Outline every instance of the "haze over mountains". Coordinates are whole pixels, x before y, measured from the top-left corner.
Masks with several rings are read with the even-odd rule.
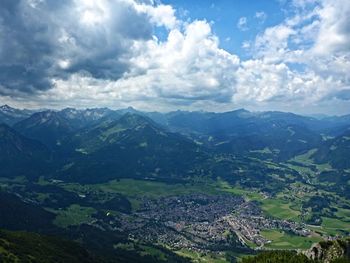
[[[242,109],[222,113],[177,111],[166,113],[138,111],[132,108],[113,110],[107,108],[47,110],[37,112],[15,109],[5,105],[0,107],[0,153],[1,213],[7,216],[0,219],[0,228],[34,232],[59,236],[79,242],[87,251],[72,243],[73,248],[88,255],[93,262],[160,262],[165,258],[170,262],[187,262],[193,255],[184,256],[178,251],[196,251],[207,260],[212,260],[216,257],[236,259],[237,255],[255,254],[254,246],[277,248],[286,242],[285,248],[309,248],[313,242],[349,234],[347,213],[350,209],[350,160],[350,115],[315,118],[284,112],[252,112]],[[1,234],[12,240],[17,235],[24,235],[25,239],[47,240],[45,236],[34,236],[10,232]],[[28,242],[20,246],[6,247],[4,254],[29,248]],[[55,249],[56,244],[55,238],[47,243],[47,250]],[[63,257],[70,257],[70,251],[56,252]],[[294,239],[301,243],[294,244]]]
[[[108,166],[108,155],[123,156],[127,155],[151,158],[152,154],[158,158],[168,156],[169,161],[176,162],[173,158],[186,156],[192,160],[195,153],[201,152],[203,157],[211,152],[221,152],[242,155],[257,151],[268,149],[264,154],[275,160],[284,161],[313,149],[318,149],[314,154],[316,162],[331,162],[337,167],[345,169],[350,168],[346,157],[349,150],[347,145],[350,127],[350,115],[335,117],[326,117],[319,119],[281,112],[252,112],[242,109],[223,113],[178,111],[166,113],[148,112],[142,112],[129,108],[121,110],[111,110],[107,108],[101,108],[81,110],[67,108],[60,111],[47,110],[39,112],[15,109],[5,105],[0,107],[0,122],[4,123],[2,127],[2,141],[8,145],[6,149],[2,146],[3,158],[12,154],[16,155],[15,150],[25,155],[35,157],[37,149],[44,148],[58,155],[64,153],[71,158],[104,158]],[[148,160],[149,165],[156,170],[159,160]],[[185,159],[180,162],[185,165]],[[130,152],[130,145],[134,152]],[[169,175],[174,171],[168,171]]]
[[[69,108],[59,111],[48,110],[34,113],[28,116],[28,111],[13,109],[4,105],[1,110],[6,117],[1,120],[6,123],[1,125],[1,160],[3,164],[0,169],[2,175],[45,177],[66,181],[90,183],[105,182],[118,178],[136,178],[140,179],[151,178],[174,182],[199,177],[216,179],[220,177],[231,182],[239,182],[252,186],[261,183],[271,191],[276,191],[281,182],[275,179],[264,176],[272,168],[265,167],[250,158],[255,158],[277,162],[286,162],[297,156],[307,154],[317,164],[330,164],[334,169],[349,170],[349,135],[350,125],[349,116],[329,117],[319,119],[281,112],[250,112],[243,109],[222,113],[177,111],[168,113],[142,112],[133,109],[113,110],[103,108],[80,110]],[[246,166],[245,170],[246,178],[238,176],[237,170],[242,169],[242,165]],[[234,156],[228,161],[217,161],[220,155]],[[255,165],[257,170],[250,172]],[[344,191],[350,187],[345,185]]]
[[[5,165],[1,166],[2,173],[17,175],[22,167],[24,173],[31,173],[28,165],[14,165],[17,161],[38,163],[40,168],[51,176],[72,180],[95,181],[104,181],[116,178],[132,177],[141,178],[149,177],[184,178],[197,175],[217,154],[229,154],[241,158],[254,156],[283,163],[297,156],[310,152],[310,157],[318,164],[330,163],[336,169],[349,169],[349,147],[350,115],[315,118],[282,112],[252,112],[242,109],[221,113],[176,111],[167,113],[143,112],[130,108],[119,110],[112,110],[107,108],[81,109],[68,108],[58,111],[48,110],[36,112],[15,109],[5,105],[0,107],[1,137],[1,160]],[[9,169],[12,163],[13,170]]]

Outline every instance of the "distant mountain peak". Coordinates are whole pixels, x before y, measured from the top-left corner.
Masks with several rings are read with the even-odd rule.
[[[74,108],[66,108],[62,110],[61,109],[61,113],[65,114],[65,116],[71,119],[75,117],[77,117],[75,116],[82,113],[82,111],[80,110],[78,110]]]
[[[68,112],[75,112],[80,111],[72,107],[68,107],[61,110],[63,112],[67,111]]]
[[[130,106],[128,107],[123,109],[115,110],[118,112],[122,114],[129,113],[140,114],[141,112]]]
[[[118,122],[124,122],[130,124],[135,124],[148,123],[152,123],[154,122],[150,119],[146,117],[130,112],[128,112],[121,116],[121,117]]]
[[[239,112],[237,113],[242,112],[249,112],[249,111],[243,108],[239,108],[239,109],[232,111],[235,112]]]
[[[35,113],[34,112],[33,117],[42,118],[52,118],[56,116],[57,116],[57,112],[52,110],[46,110],[41,112]]]
[[[20,109],[14,108],[6,104],[1,106],[0,107],[0,122],[3,122],[9,125],[12,125],[17,122],[29,117],[34,111],[29,110],[25,109]]]
[[[231,110],[233,111],[223,112],[223,114],[226,113],[233,113],[238,114],[245,113],[249,113],[251,112],[243,108],[238,108],[240,109]]]
[[[225,115],[226,114],[231,115],[229,116],[233,115],[237,117],[243,117],[243,118],[251,116],[252,114],[251,112],[243,108],[239,108],[241,109],[237,109],[232,111],[221,113]]]
[[[12,111],[16,109],[14,108],[13,108],[6,104],[5,104],[1,106],[0,105],[0,109],[3,111]]]

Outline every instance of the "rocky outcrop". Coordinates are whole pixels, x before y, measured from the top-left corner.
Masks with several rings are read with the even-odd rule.
[[[345,240],[323,241],[314,245],[308,250],[303,253],[310,259],[314,260],[318,262],[330,263],[334,261],[335,260],[343,258],[348,259],[350,260],[350,239]]]

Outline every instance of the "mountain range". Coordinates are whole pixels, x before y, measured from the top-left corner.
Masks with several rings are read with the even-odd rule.
[[[39,234],[0,232],[10,245],[0,243],[0,257],[14,255],[18,258],[27,258],[21,251],[33,250],[36,258],[42,254],[30,245],[30,240],[47,243],[47,250],[57,249],[57,239],[47,239],[46,234],[80,242],[70,244],[78,253],[75,258],[68,249],[67,253],[57,253],[57,257],[80,259],[80,255],[90,255],[92,262],[126,262],[189,262],[198,253],[207,258],[203,262],[228,262],[236,259],[237,254],[253,254],[264,245],[269,249],[276,243],[285,248],[310,248],[313,241],[349,235],[350,195],[350,115],[335,117],[322,116],[317,118],[285,112],[253,112],[242,109],[222,113],[177,111],[167,113],[138,111],[132,108],[113,110],[107,108],[48,110],[39,111],[19,110],[5,105],[0,107],[0,215],[0,229],[35,232]],[[261,262],[265,257],[286,258],[293,254],[271,252],[246,262]],[[227,261],[213,260],[219,255],[232,259]],[[182,249],[187,246],[195,252],[184,254]],[[19,235],[29,241],[16,244]],[[303,256],[298,257],[309,262],[313,262]]]
[[[111,171],[108,176],[98,176],[99,180],[117,177],[136,177],[140,174],[150,176],[162,176],[170,178],[179,178],[188,176],[198,170],[205,159],[210,159],[212,155],[220,153],[241,156],[257,154],[262,158],[268,158],[278,161],[285,161],[315,148],[313,157],[317,163],[332,163],[336,168],[349,169],[349,141],[350,117],[346,116],[317,119],[284,112],[250,112],[243,109],[223,113],[178,111],[166,113],[155,113],[141,112],[130,108],[122,110],[112,110],[105,108],[100,108],[81,110],[67,108],[60,111],[47,110],[30,114],[30,111],[14,109],[6,105],[0,107],[0,116],[7,116],[0,119],[5,124],[1,124],[1,160],[8,166],[2,166],[1,172],[10,171],[9,166],[13,160],[13,156],[23,161],[49,160],[51,155],[58,159],[51,159],[52,163],[62,165],[61,169],[55,168],[51,173],[59,174],[68,178],[78,177],[82,174],[96,173],[96,171]],[[15,168],[11,173],[18,173]],[[27,167],[23,165],[17,167]]]

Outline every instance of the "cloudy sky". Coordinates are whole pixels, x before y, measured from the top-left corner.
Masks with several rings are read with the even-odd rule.
[[[301,113],[316,113],[343,114],[350,113],[350,0],[193,0],[0,0],[0,103],[18,107],[42,108],[87,107],[103,107],[119,108],[131,106],[144,110],[166,111],[178,109],[224,111],[243,107],[253,110],[280,110]]]

